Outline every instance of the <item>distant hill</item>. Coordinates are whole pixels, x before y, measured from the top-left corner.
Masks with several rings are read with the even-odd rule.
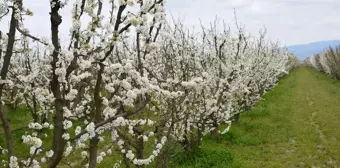
[[[317,54],[330,47],[330,46],[334,47],[335,46],[340,45],[340,40],[332,40],[328,41],[320,41],[307,44],[296,45],[288,46],[288,50],[297,56],[301,61],[312,55]]]

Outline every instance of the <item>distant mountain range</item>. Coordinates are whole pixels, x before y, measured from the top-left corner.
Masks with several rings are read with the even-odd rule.
[[[340,40],[332,40],[328,41],[320,41],[307,44],[296,45],[288,46],[288,50],[298,57],[301,61],[305,60],[306,58],[315,54],[317,54],[332,46],[332,47],[340,45]]]

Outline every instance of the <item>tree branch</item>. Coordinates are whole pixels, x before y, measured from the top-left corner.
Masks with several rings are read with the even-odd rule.
[[[37,41],[47,46],[49,44],[42,41],[42,40],[26,32],[20,28],[19,27],[18,25],[16,29],[17,29],[21,34],[34,40],[35,41]]]

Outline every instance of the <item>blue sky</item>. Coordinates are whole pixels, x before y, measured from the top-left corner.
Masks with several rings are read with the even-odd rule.
[[[175,17],[180,17],[187,26],[191,26],[199,27],[199,18],[204,25],[208,26],[209,22],[213,21],[216,16],[222,19],[232,27],[234,26],[234,20],[233,9],[236,9],[239,22],[245,25],[247,31],[255,35],[264,25],[267,29],[268,37],[272,40],[278,40],[283,44],[290,45],[306,43],[323,40],[340,39],[340,0],[167,0],[166,10]],[[25,20],[25,26],[29,29],[32,34],[36,34],[42,36],[49,36],[49,28],[45,29],[49,24],[49,16],[48,0],[24,0],[24,4],[32,10],[36,15]],[[70,14],[71,8],[63,9],[63,21],[61,33],[66,37],[68,34],[68,27],[71,23]],[[6,30],[9,22],[5,19],[0,22],[0,30]]]

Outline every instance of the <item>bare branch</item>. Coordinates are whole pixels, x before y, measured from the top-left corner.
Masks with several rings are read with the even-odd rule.
[[[34,40],[35,41],[37,41],[41,43],[41,44],[48,45],[48,43],[44,42],[40,39],[28,33],[23,30],[22,30],[18,25],[16,29],[17,29],[21,34]]]

